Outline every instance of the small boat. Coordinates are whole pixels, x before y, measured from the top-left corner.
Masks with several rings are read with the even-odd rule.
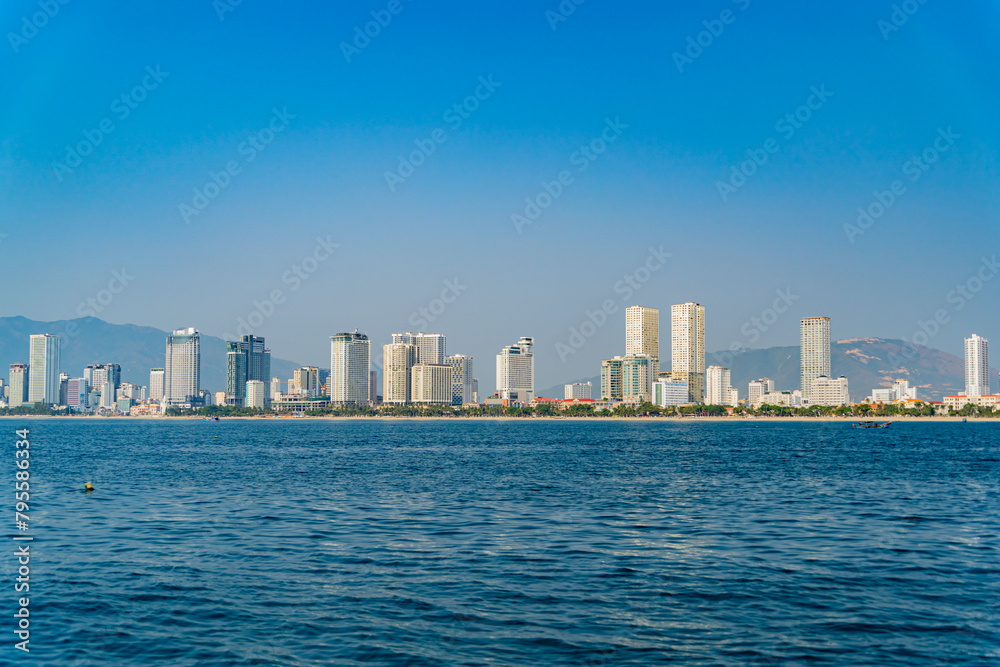
[[[862,422],[853,424],[853,428],[888,428],[893,422],[887,422],[883,423],[872,421],[862,421]]]
[[[220,418],[217,416],[213,417],[208,417],[203,419],[203,421],[220,421]]]

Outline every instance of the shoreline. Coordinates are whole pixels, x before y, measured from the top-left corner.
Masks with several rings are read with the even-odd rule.
[[[863,421],[902,423],[985,423],[1000,422],[1000,414],[994,417],[970,417],[966,418],[955,416],[913,417],[909,416],[868,418],[831,416],[815,417],[798,416],[784,417],[755,417],[751,418],[722,416],[714,417],[588,417],[572,416],[558,417],[548,416],[534,417],[488,416],[447,417],[383,416],[374,417],[356,416],[308,416],[300,417],[272,416],[260,417],[242,416],[220,417],[219,421],[278,421],[285,422],[314,421],[440,421],[454,422],[473,421],[536,422],[543,421],[696,423],[700,422],[727,423],[765,422],[769,423],[816,422],[856,423]],[[196,421],[213,421],[201,416],[173,416],[169,417],[158,415],[139,416],[59,415],[0,415],[0,419],[11,420],[109,420],[126,422],[161,421],[191,422]]]

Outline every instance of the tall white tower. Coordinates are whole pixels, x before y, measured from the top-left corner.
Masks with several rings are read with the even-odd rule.
[[[55,405],[59,403],[60,385],[59,373],[60,357],[60,337],[49,334],[30,335],[29,388],[28,402],[49,405]]]
[[[504,347],[496,358],[496,380],[497,390],[502,398],[520,402],[526,405],[534,398],[534,376],[533,337],[521,337],[517,344]]]
[[[331,337],[331,372],[328,382],[331,401],[340,404],[370,404],[376,399],[370,395],[370,342],[367,336],[356,331],[352,333],[339,333]]]
[[[808,400],[812,382],[819,377],[831,377],[831,351],[830,317],[810,317],[801,320],[800,342],[801,360],[801,388],[804,400]]]
[[[200,333],[194,328],[179,329],[167,336],[164,382],[164,397],[168,403],[175,404],[188,403],[198,399],[200,392]]]
[[[974,334],[969,338],[965,340],[965,358],[966,396],[976,397],[990,394],[989,365],[988,340],[980,336]]]

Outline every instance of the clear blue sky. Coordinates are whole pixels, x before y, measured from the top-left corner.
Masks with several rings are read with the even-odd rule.
[[[125,267],[129,284],[96,314],[106,320],[225,335],[275,289],[285,300],[257,329],[278,357],[328,364],[330,334],[355,327],[368,332],[378,353],[391,332],[415,328],[410,317],[438,297],[449,279],[465,288],[424,330],[448,334],[449,352],[473,354],[483,391],[492,389],[496,351],[526,334],[537,340],[536,386],[597,374],[600,359],[624,352],[624,305],[661,307],[661,357],[669,357],[669,305],[691,299],[706,305],[708,349],[796,344],[800,316],[830,315],[835,337],[909,337],[941,308],[950,320],[929,344],[956,353],[972,331],[1000,342],[1000,275],[960,308],[949,292],[972,277],[998,249],[998,79],[1000,7],[994,2],[927,2],[891,33],[892,2],[799,3],[795,2],[583,3],[564,21],[553,21],[559,2],[449,3],[414,1],[353,3],[245,1],[219,16],[223,2],[145,3],[69,2],[35,31],[24,26],[40,9],[37,2],[11,0],[0,7],[0,231],[6,274],[2,313],[46,320],[72,318]],[[561,360],[555,347],[609,298],[618,309],[577,352]],[[844,228],[898,179],[905,188],[881,217],[851,243]],[[511,219],[566,169],[572,180],[533,223],[518,230]],[[673,255],[634,295],[615,293],[616,283],[645,263],[651,245]],[[180,208],[232,161],[239,173],[187,224]],[[314,252],[317,236],[341,244],[299,287],[286,272]],[[724,201],[718,189],[749,150],[768,160]],[[794,305],[757,338],[747,325],[790,286]],[[73,169],[54,166],[103,122],[112,129]],[[385,179],[418,142],[436,147],[403,182]],[[374,12],[392,18],[364,48],[343,53]],[[906,165],[950,129],[941,157],[925,171]],[[604,133],[614,141],[592,161],[577,151],[605,132],[607,118],[626,126]],[[281,131],[259,152],[243,142],[272,123]],[[775,123],[811,101],[798,128]],[[447,111],[479,91],[464,118]],[[675,58],[710,28],[689,62]],[[812,87],[833,95],[810,98]]]

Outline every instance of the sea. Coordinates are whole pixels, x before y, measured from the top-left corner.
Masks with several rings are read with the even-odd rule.
[[[886,429],[856,430],[844,422],[553,420],[250,419],[246,420],[4,419],[3,430],[9,526],[0,563],[4,591],[0,665],[362,665],[471,666],[750,665],[1000,666],[1000,423],[901,423]],[[30,428],[30,498],[27,531],[14,529],[15,429]],[[30,537],[30,652],[17,649],[18,566],[14,536]]]

